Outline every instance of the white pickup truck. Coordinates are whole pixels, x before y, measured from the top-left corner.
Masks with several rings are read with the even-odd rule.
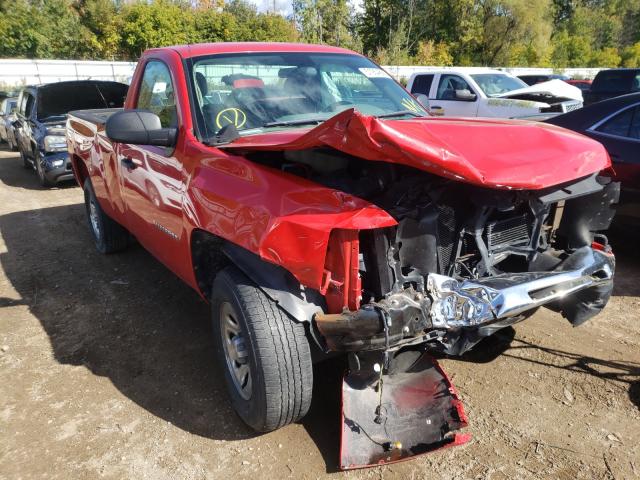
[[[426,70],[412,74],[408,82],[407,88],[434,116],[517,118],[568,112],[582,107],[583,103],[582,92],[577,88],[561,80],[553,80],[530,86],[514,76],[499,70],[461,69]]]

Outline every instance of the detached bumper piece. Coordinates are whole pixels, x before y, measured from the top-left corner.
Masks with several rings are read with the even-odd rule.
[[[451,383],[434,359],[418,351],[406,351],[395,357],[389,368],[383,368],[383,354],[368,353],[366,359],[358,361],[359,370],[353,370],[344,377],[342,396],[342,430],[340,456],[340,466],[342,470],[368,467],[401,461],[442,448],[464,444],[470,439],[469,435],[456,432],[467,425],[467,420],[460,400]]]

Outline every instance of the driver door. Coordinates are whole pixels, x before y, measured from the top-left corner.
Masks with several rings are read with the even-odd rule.
[[[436,116],[476,117],[478,112],[478,95],[473,89],[461,76],[453,74],[440,74],[435,99],[430,99],[430,113]],[[456,92],[466,91],[477,96],[473,100],[457,98]]]
[[[183,239],[182,195],[184,190],[184,172],[182,163],[176,156],[177,149],[145,145],[119,144],[117,149],[119,174],[126,212],[127,226],[131,232],[145,248],[165,264],[171,267],[176,260],[173,254]],[[138,91],[137,108],[151,111],[159,116],[163,128],[180,126],[178,111],[174,93],[174,83],[167,65],[161,61],[152,59],[146,63],[145,68]]]

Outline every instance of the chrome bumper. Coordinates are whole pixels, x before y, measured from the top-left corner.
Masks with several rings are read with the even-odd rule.
[[[485,279],[458,281],[450,277],[431,273],[427,279],[427,288],[433,300],[430,314],[433,327],[444,329],[475,326],[519,315],[534,308],[559,300],[570,294],[612,281],[615,265],[614,255],[588,247],[584,247],[577,250],[565,259],[555,270],[546,272],[529,272],[514,274],[504,274]]]

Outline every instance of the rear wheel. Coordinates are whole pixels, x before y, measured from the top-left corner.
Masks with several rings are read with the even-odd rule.
[[[291,319],[241,272],[236,267],[227,267],[217,275],[213,286],[211,300],[214,337],[218,360],[223,367],[227,386],[232,405],[244,422],[257,431],[271,431],[301,419],[307,412],[311,403],[313,375],[309,343],[306,337],[304,325]]]
[[[85,205],[89,226],[92,233],[97,250],[102,253],[106,254],[113,253],[124,250],[128,246],[129,235],[126,229],[105,214],[98,202],[93,189],[90,179],[88,177],[84,183],[84,191]]]

